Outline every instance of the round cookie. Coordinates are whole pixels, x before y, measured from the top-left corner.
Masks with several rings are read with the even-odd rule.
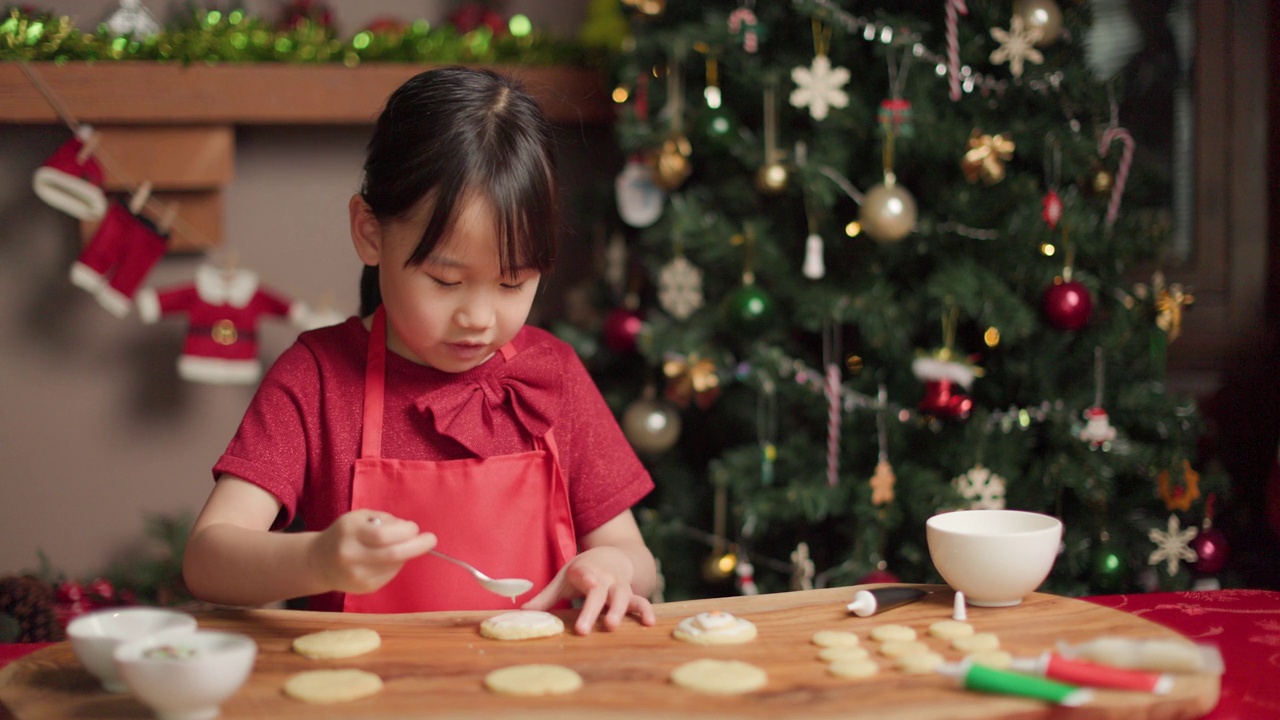
[[[306,634],[294,639],[292,646],[294,652],[313,659],[336,659],[352,657],[369,652],[380,647],[381,641],[380,636],[375,630],[364,628],[329,630]]]
[[[927,651],[922,653],[916,653],[900,656],[895,661],[895,665],[898,669],[907,674],[928,674],[933,672],[938,665],[944,662],[943,657],[935,652]]]
[[[916,640],[917,635],[915,630],[907,626],[892,624],[886,624],[873,628],[870,635],[875,640],[882,642],[894,640],[907,641]]]
[[[679,665],[671,672],[671,679],[673,683],[698,692],[723,695],[747,693],[763,687],[767,684],[767,673],[763,669],[745,662],[733,660],[699,659]]]
[[[563,666],[548,664],[528,664],[504,667],[489,672],[484,679],[485,687],[496,693],[506,695],[527,697],[566,694],[577,690],[582,687],[583,681],[580,675],[572,669]]]
[[[953,638],[951,641],[952,648],[966,653],[996,650],[1000,648],[1000,642],[997,634],[989,633],[977,633],[970,636]]]
[[[1012,663],[1012,657],[1009,652],[1002,650],[987,650],[969,653],[964,658],[973,663],[996,669],[1008,669]]]
[[[821,647],[851,647],[860,645],[860,641],[857,635],[851,632],[835,630],[821,630],[814,633],[811,639],[812,643]]]
[[[750,621],[722,611],[711,611],[702,613],[683,619],[672,632],[673,637],[689,643],[705,645],[732,644],[743,643],[753,640],[757,634],[756,626]]]
[[[495,615],[487,618],[481,623],[479,631],[482,636],[498,640],[521,640],[548,637],[564,633],[564,622],[558,617],[545,611],[521,610]]]
[[[972,625],[968,623],[955,620],[941,620],[935,622],[930,625],[928,631],[930,635],[945,640],[949,640],[960,637],[972,636],[974,633],[974,629]]]
[[[883,642],[880,647],[880,653],[886,657],[895,658],[903,657],[909,655],[926,653],[931,652],[930,648],[922,642],[914,640],[904,641],[891,640]]]
[[[351,701],[372,695],[382,690],[384,684],[378,675],[358,669],[326,669],[301,672],[290,676],[283,685],[283,691],[291,697],[308,703],[327,704]]]
[[[863,647],[840,646],[824,647],[818,654],[819,659],[829,662],[840,662],[858,660],[866,660],[869,656],[869,652]]]
[[[866,659],[857,660],[846,660],[829,663],[827,670],[831,674],[838,677],[852,679],[862,679],[876,675],[880,669],[874,661]]]

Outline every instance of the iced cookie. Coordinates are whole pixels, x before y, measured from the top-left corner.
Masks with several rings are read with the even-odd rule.
[[[308,671],[295,674],[287,679],[283,688],[284,692],[291,697],[309,703],[326,704],[350,701],[376,694],[383,688],[382,680],[378,675],[358,669],[328,669]]]
[[[928,674],[933,672],[936,667],[944,661],[941,655],[930,651],[916,653],[900,656],[895,661],[895,666],[904,673],[911,674]]]
[[[858,679],[866,678],[876,675],[880,669],[875,662],[868,659],[857,659],[833,662],[829,664],[827,669],[830,674],[841,678]]]
[[[966,622],[962,622],[954,620],[941,620],[930,624],[928,631],[930,635],[941,639],[948,640],[961,637],[971,636],[975,633],[973,626]]]
[[[864,647],[844,646],[824,647],[818,654],[819,659],[829,662],[839,662],[857,660],[863,660],[869,658],[869,653]]]
[[[858,636],[852,632],[833,630],[821,630],[814,633],[810,641],[815,645],[823,647],[849,647],[858,646],[860,643]]]
[[[672,671],[671,678],[672,682],[683,687],[703,693],[724,695],[747,693],[765,686],[767,682],[767,673],[763,669],[745,662],[732,660],[699,659],[680,665]]]
[[[874,627],[870,634],[873,639],[882,642],[895,640],[902,641],[909,641],[916,640],[917,636],[915,630],[907,626],[892,624],[887,624]]]
[[[905,640],[903,641],[893,640],[882,642],[879,650],[882,655],[892,658],[897,658],[914,654],[921,654],[931,652],[930,648],[922,642],[913,640]]]
[[[292,642],[292,649],[297,653],[310,658],[319,659],[337,659],[357,656],[377,649],[381,643],[380,635],[375,630],[364,628],[319,631],[298,637]]]
[[[993,633],[976,633],[972,635],[961,637],[956,637],[951,640],[951,647],[964,653],[989,651],[999,649],[1000,643],[998,636]]]
[[[752,622],[723,611],[711,611],[697,614],[681,621],[673,631],[673,637],[687,642],[704,645],[721,644],[734,644],[747,642],[755,638],[757,633],[756,627]]]
[[[561,619],[546,611],[522,610],[498,614],[485,619],[480,625],[479,632],[484,637],[500,640],[522,640],[554,636],[564,632],[564,625]]]
[[[495,693],[514,696],[533,696],[556,695],[570,693],[582,687],[583,681],[580,675],[572,669],[563,666],[547,664],[529,664],[505,667],[489,672],[484,679],[485,686]]]

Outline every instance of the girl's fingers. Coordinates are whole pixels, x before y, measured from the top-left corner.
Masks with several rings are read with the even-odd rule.
[[[577,619],[574,626],[576,632],[581,635],[589,634],[606,602],[609,593],[604,587],[593,587],[585,596]]]
[[[628,603],[628,612],[637,616],[642,624],[646,626],[653,626],[656,622],[656,614],[650,600],[637,594],[632,594]]]
[[[420,535],[419,526],[413,521],[401,519],[385,513],[370,513],[357,529],[357,536],[363,544],[372,547],[384,547],[407,541]],[[430,533],[420,533],[425,535]]]

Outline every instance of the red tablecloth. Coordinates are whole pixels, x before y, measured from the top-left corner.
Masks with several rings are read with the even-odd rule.
[[[1105,606],[1119,609],[1170,628],[1195,641],[1216,644],[1223,655],[1225,667],[1219,704],[1205,720],[1259,720],[1280,716],[1280,592],[1257,590],[1221,590],[1208,592],[1156,593],[1089,597],[1083,599]],[[0,667],[29,653],[49,645],[45,643],[0,645]],[[0,706],[0,720],[10,716]]]
[[[1223,656],[1225,667],[1219,704],[1206,718],[1210,720],[1261,720],[1265,718],[1280,718],[1280,642],[1280,592],[1257,590],[1221,590],[1208,592],[1157,593],[1090,597],[1084,599],[1102,605],[1122,610],[1173,629],[1192,640],[1217,645]]]

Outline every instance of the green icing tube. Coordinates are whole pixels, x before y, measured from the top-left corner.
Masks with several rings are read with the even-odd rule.
[[[1094,694],[1088,689],[1035,676],[991,668],[983,665],[965,662],[957,665],[947,665],[939,667],[940,672],[959,679],[964,688],[975,691],[1032,698],[1070,707],[1080,706],[1092,700]]]

